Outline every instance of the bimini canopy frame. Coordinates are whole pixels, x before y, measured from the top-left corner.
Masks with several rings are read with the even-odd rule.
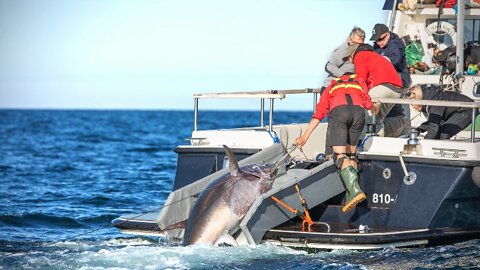
[[[202,93],[193,95],[194,99],[194,131],[198,131],[198,125],[199,99],[245,99],[260,99],[260,126],[263,127],[265,126],[264,120],[265,104],[265,99],[268,99],[270,102],[269,119],[269,131],[273,131],[273,121],[274,99],[284,99],[287,95],[298,94],[313,93],[313,110],[315,110],[318,98],[318,94],[321,92],[321,88],[306,88],[304,89],[298,89],[276,90],[259,91],[237,92],[213,93]]]

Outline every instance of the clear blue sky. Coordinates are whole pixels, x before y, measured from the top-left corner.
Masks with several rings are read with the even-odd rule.
[[[319,87],[325,77],[324,66],[332,50],[343,42],[354,25],[362,27],[370,38],[372,26],[378,22],[385,22],[389,13],[381,10],[384,0],[243,0],[239,1],[227,0],[69,0],[0,0],[0,108],[73,108],[136,109],[191,109],[193,102],[192,94],[202,92],[220,92]],[[203,108],[234,108],[257,109],[258,101],[245,101],[235,106],[225,101],[202,101]],[[282,102],[276,106],[285,109],[309,109],[312,105],[304,101]]]

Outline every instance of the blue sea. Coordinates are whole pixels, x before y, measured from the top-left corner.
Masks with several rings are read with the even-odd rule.
[[[480,241],[476,240],[440,247],[409,249],[388,248],[376,251],[353,251],[337,250],[314,253],[269,245],[233,247],[179,246],[159,237],[138,236],[122,234],[111,225],[111,220],[121,215],[148,212],[162,206],[172,188],[177,156],[172,150],[178,145],[186,144],[193,128],[193,111],[112,111],[48,110],[0,110],[0,269],[228,269],[480,269]],[[199,129],[256,126],[260,123],[258,112],[220,111],[209,111],[200,113]],[[275,123],[309,122],[311,116],[309,112],[275,112]]]

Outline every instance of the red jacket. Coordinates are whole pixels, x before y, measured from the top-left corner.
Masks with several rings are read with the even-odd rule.
[[[332,81],[322,94],[320,100],[316,106],[316,110],[312,117],[321,121],[326,115],[336,107],[340,105],[348,105],[348,103],[345,95],[349,94],[352,100],[353,105],[357,105],[369,110],[373,106],[370,97],[367,92],[368,92],[367,87],[363,79],[355,74],[352,75],[344,75]]]
[[[364,51],[357,51],[354,56],[354,60],[355,71],[359,77],[361,77],[366,83],[369,90],[372,88],[381,84],[388,83],[396,86],[400,88],[402,87],[402,82],[400,77],[391,62],[383,56],[373,51],[366,50]]]

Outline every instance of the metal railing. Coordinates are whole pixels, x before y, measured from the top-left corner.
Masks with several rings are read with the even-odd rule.
[[[198,131],[198,107],[199,99],[260,99],[260,126],[265,127],[264,119],[265,105],[265,99],[270,100],[269,117],[269,131],[273,131],[273,121],[274,99],[284,99],[287,95],[298,94],[313,94],[313,112],[315,110],[318,99],[318,95],[322,90],[319,88],[306,88],[304,89],[272,90],[264,91],[238,92],[216,93],[206,93],[194,94],[194,130]],[[471,137],[471,142],[475,142],[476,118],[476,112],[479,107],[480,109],[480,101],[470,102],[449,101],[427,100],[403,99],[381,98],[372,99],[372,102],[402,104],[432,106],[471,108],[472,110]]]
[[[270,103],[269,114],[269,131],[273,131],[273,121],[274,99],[284,99],[287,95],[313,93],[313,110],[315,110],[316,105],[321,88],[307,88],[303,89],[298,89],[276,90],[259,91],[239,92],[213,93],[202,93],[193,95],[194,99],[194,131],[198,131],[198,119],[199,99],[260,99],[260,126],[263,127],[265,126],[264,120],[265,106],[265,99],[268,99]]]
[[[371,100],[374,102],[384,103],[405,104],[414,105],[433,106],[450,107],[471,108],[472,110],[471,136],[471,143],[475,142],[475,136],[477,109],[480,108],[480,101],[469,102],[451,101],[427,100],[404,99],[384,98],[375,98]]]

